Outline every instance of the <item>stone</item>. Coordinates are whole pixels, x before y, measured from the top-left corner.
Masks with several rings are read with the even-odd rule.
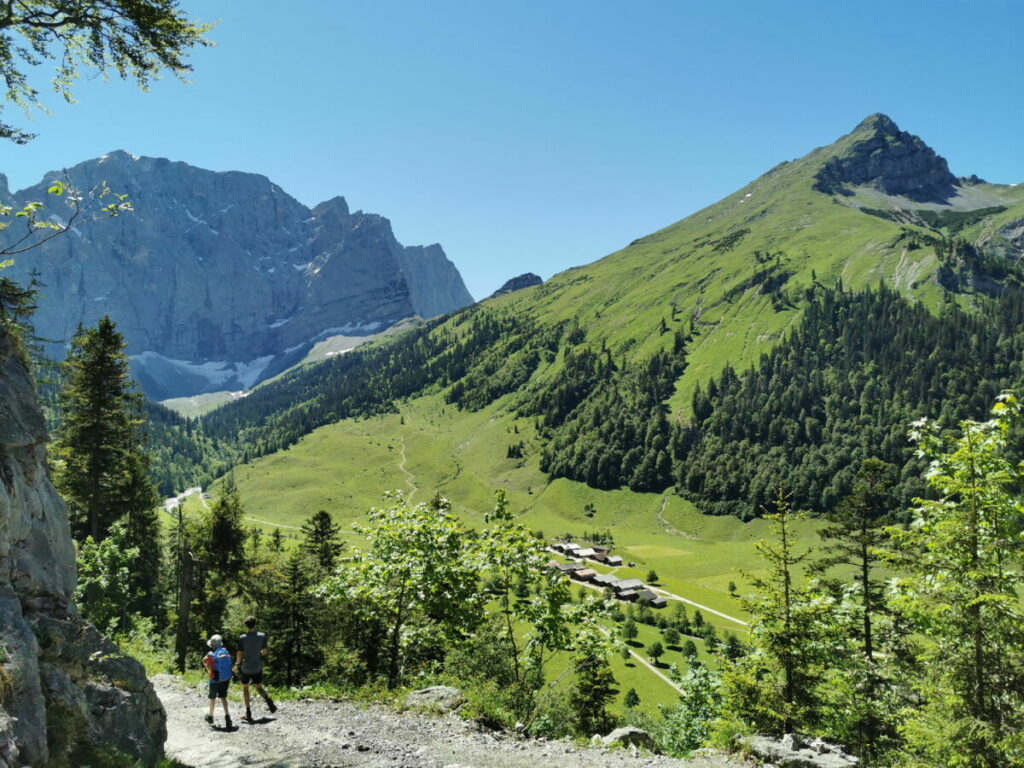
[[[44,286],[33,322],[40,336],[58,341],[49,351],[59,356],[78,323],[91,327],[106,313],[125,337],[133,371],[151,400],[246,388],[300,360],[318,338],[330,335],[364,337],[412,316],[430,318],[474,303],[459,274],[439,245],[405,247],[395,238],[388,218],[351,210],[342,196],[308,209],[262,175],[234,172],[219,173],[160,158],[138,157],[120,151],[71,167],[68,177],[83,190],[104,182],[130,199],[135,211],[82,226],[37,248],[5,271],[5,276],[24,282],[35,268]],[[57,174],[48,174],[42,183],[0,200],[17,208],[31,201],[46,201],[42,217],[68,221],[71,209],[45,191]],[[16,235],[13,228],[0,235],[0,245]]]
[[[657,752],[657,746],[652,736],[646,731],[637,727],[631,726],[627,726],[616,729],[601,739],[602,743],[606,746],[618,746],[640,747],[653,752]]]
[[[73,750],[86,745],[114,748],[147,765],[160,758],[166,733],[164,712],[140,664],[122,653],[79,615],[72,601],[76,577],[74,552],[65,506],[50,483],[45,458],[46,431],[31,382],[10,337],[0,330],[0,649],[0,686],[5,688],[0,709],[0,767],[68,762]]]
[[[424,709],[446,713],[457,709],[464,703],[465,698],[461,691],[452,687],[438,685],[410,692],[405,699],[405,708],[410,709]]]

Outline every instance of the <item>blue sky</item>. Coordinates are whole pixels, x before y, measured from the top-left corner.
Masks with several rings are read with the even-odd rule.
[[[41,135],[28,146],[0,145],[0,167],[16,189],[34,183],[44,173],[119,148],[216,169],[264,173],[306,205],[343,193],[352,207],[384,214],[404,244],[441,243],[478,299],[513,275],[531,270],[545,276],[596,259],[727,195],[777,163],[835,140],[871,112],[885,112],[948,158],[953,172],[1005,183],[1024,182],[1024,55],[1024,5],[1017,0],[863,2],[600,2],[593,0],[417,2],[322,0],[181,0],[194,17],[221,22],[211,36],[219,45],[196,53],[191,85],[165,79],[146,94],[125,83],[92,81],[80,84],[77,105],[65,105],[46,94],[52,115],[40,115],[27,126]]]

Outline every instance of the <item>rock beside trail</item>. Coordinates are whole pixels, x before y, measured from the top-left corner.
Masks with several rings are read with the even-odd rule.
[[[50,483],[45,457],[46,430],[30,378],[11,338],[0,330],[0,703],[0,768],[23,765],[74,764],[83,747],[115,748],[149,765],[161,755],[165,735],[164,712],[139,663],[127,657],[79,615],[71,600],[76,580],[75,558],[65,506]]]
[[[601,743],[607,746],[633,746],[649,750],[653,752],[657,752],[657,746],[652,736],[646,731],[637,727],[629,726],[616,729],[601,739]]]
[[[405,700],[405,708],[410,709],[423,709],[443,713],[447,713],[458,709],[465,701],[465,697],[458,689],[448,686],[434,686],[409,693]]]
[[[780,768],[853,768],[859,764],[859,760],[855,757],[844,753],[841,748],[820,739],[806,740],[796,734],[788,734],[781,739],[757,735],[743,739],[742,743],[753,755],[763,760],[768,761]]]

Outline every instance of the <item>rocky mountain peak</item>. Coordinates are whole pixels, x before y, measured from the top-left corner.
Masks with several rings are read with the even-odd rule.
[[[851,194],[849,187],[863,185],[872,186],[890,195],[901,195],[920,202],[937,202],[948,199],[957,180],[950,171],[946,160],[940,156],[919,137],[901,130],[893,120],[884,114],[876,113],[862,120],[852,133],[833,146],[834,151],[817,174],[815,188],[828,194]]]
[[[336,196],[319,204],[313,208],[313,215],[318,218],[331,214],[346,217],[350,215],[350,210],[346,198],[342,196]]]
[[[896,123],[888,116],[882,113],[875,113],[862,120],[852,132],[870,131],[893,136],[899,135],[900,130]]]
[[[496,291],[488,298],[493,298],[500,295],[542,284],[543,280],[536,274],[528,272],[508,280]]]

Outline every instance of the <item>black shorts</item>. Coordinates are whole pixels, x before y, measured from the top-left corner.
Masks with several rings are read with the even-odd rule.
[[[239,674],[239,678],[242,685],[248,685],[251,683],[255,685],[262,685],[263,681],[263,672],[251,673],[245,673],[244,671]]]
[[[225,680],[221,681],[212,679],[209,682],[209,689],[208,698],[212,700],[217,698],[226,699],[230,680]]]

